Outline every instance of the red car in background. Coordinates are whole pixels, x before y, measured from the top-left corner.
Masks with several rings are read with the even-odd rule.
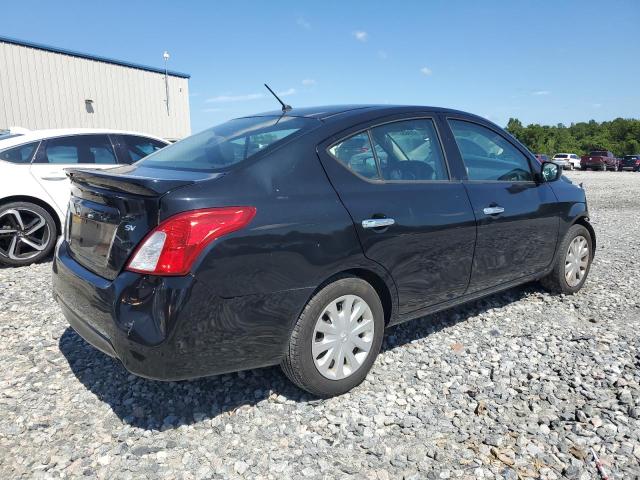
[[[602,170],[604,171],[609,170],[618,171],[620,166],[620,160],[610,151],[599,150],[597,151],[593,151],[588,154],[581,157],[581,169],[586,170],[590,169],[595,170]]]

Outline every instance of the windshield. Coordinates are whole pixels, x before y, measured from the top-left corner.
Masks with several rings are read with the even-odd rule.
[[[208,129],[180,141],[142,159],[136,164],[147,167],[180,170],[210,172],[224,170],[261,152],[272,148],[298,132],[307,131],[320,124],[318,120],[299,117],[273,116],[275,117],[261,117],[239,118]]]
[[[558,154],[553,158],[566,158],[569,156],[566,154]]]
[[[592,156],[607,156],[608,151],[593,151],[589,154]]]
[[[11,138],[17,137],[23,135],[18,133],[13,133],[13,134],[8,131],[0,131],[0,140],[5,140]]]

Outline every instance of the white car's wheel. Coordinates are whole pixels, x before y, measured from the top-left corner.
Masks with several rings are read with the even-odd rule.
[[[57,230],[55,222],[51,215],[43,208],[35,204],[27,202],[12,202],[0,206],[0,264],[12,266],[23,266],[40,261],[48,256],[53,248],[57,237]]]

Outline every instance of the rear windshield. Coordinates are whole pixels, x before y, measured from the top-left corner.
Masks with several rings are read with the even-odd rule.
[[[593,151],[589,153],[591,154],[589,155],[594,156],[602,156],[606,157],[608,154],[608,152],[606,151]]]
[[[566,154],[559,154],[555,155],[555,158],[566,158],[569,156]]]
[[[208,129],[178,142],[140,160],[137,164],[147,167],[179,170],[212,172],[224,170],[263,151],[271,149],[296,133],[307,131],[318,125],[318,120],[308,118],[276,116],[272,117],[261,117],[239,118]]]
[[[623,159],[628,160],[633,160],[640,159],[640,156],[636,155],[627,155],[623,157],[625,158]]]

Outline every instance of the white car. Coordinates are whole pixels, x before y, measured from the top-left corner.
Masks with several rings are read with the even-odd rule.
[[[581,167],[580,158],[578,155],[571,153],[559,153],[553,156],[552,161],[563,168],[571,170],[578,169]]]
[[[0,132],[0,264],[17,266],[30,264],[46,257],[54,246],[57,238],[63,230],[70,193],[69,181],[63,169],[73,167],[104,169],[132,163],[168,145],[167,141],[157,137],[132,132],[98,129],[64,129],[31,131],[20,128],[12,128],[7,131]]]

